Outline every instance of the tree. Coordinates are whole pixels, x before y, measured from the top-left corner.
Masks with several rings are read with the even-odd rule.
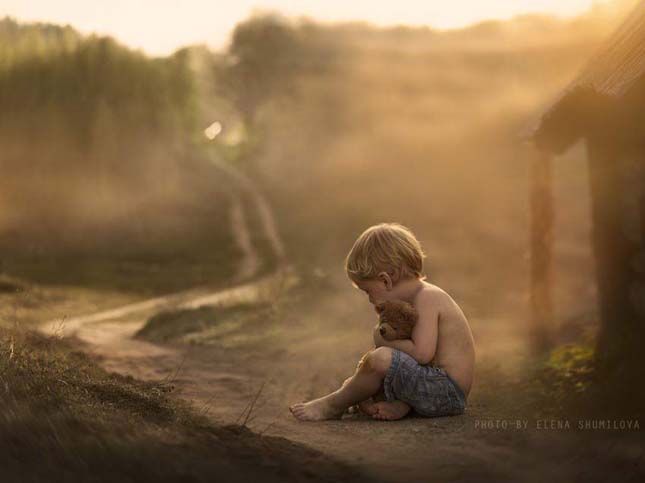
[[[279,17],[271,16],[254,17],[235,28],[226,64],[219,76],[223,86],[230,96],[248,128],[254,125],[259,108],[271,97],[288,92],[293,85],[294,76],[301,66],[304,55],[304,49],[295,30]]]

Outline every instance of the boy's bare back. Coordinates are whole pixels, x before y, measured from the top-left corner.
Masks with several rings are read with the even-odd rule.
[[[473,384],[475,356],[474,341],[469,324],[463,312],[456,302],[443,290],[437,286],[422,280],[423,288],[417,294],[413,305],[419,309],[417,301],[423,296],[430,304],[439,310],[437,344],[434,357],[431,362],[434,366],[443,368],[460,387],[467,397]]]

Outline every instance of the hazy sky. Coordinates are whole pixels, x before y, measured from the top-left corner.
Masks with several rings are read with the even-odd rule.
[[[46,21],[71,25],[84,33],[95,32],[111,35],[132,47],[140,48],[153,55],[170,53],[179,46],[195,43],[206,43],[214,47],[224,46],[236,23],[246,18],[254,9],[279,11],[289,15],[310,17],[325,21],[362,20],[378,25],[406,24],[411,25],[426,25],[438,28],[458,27],[489,18],[508,18],[519,13],[544,12],[562,16],[574,15],[589,8],[594,3],[603,3],[592,0],[315,0],[83,0],[0,0],[0,16],[9,15],[23,21]]]

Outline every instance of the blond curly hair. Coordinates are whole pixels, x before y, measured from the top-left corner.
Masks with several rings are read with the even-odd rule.
[[[412,276],[424,279],[423,271],[425,254],[419,242],[410,229],[398,223],[381,223],[368,228],[358,237],[345,260],[345,267],[348,277],[354,282],[376,278],[380,272],[385,272],[397,278],[406,278]]]

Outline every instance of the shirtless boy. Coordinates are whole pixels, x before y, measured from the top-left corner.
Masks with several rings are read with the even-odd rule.
[[[423,260],[425,256],[419,242],[410,230],[396,223],[384,223],[368,228],[356,241],[346,259],[346,271],[354,286],[365,292],[374,306],[383,301],[392,300],[405,300],[416,308],[419,316],[410,339],[389,341],[383,340],[376,326],[373,335],[375,348],[364,356],[355,373],[337,390],[323,397],[304,403],[293,404],[289,409],[297,419],[311,421],[340,418],[347,408],[367,400],[383,388],[386,400],[371,404],[361,403],[361,408],[375,419],[394,420],[402,418],[413,409],[419,415],[429,417],[456,415],[465,412],[467,398],[473,382],[475,354],[473,337],[466,317],[455,301],[442,289],[426,281],[423,275]]]

